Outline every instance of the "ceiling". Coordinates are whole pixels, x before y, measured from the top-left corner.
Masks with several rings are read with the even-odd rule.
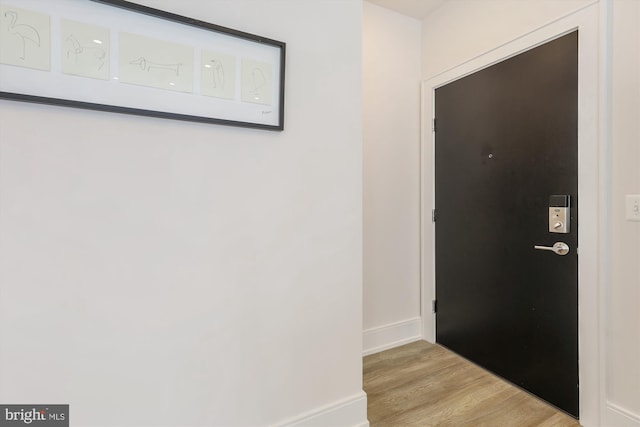
[[[447,0],[366,0],[372,3],[393,10],[405,15],[419,19],[423,19],[430,13],[443,4]]]

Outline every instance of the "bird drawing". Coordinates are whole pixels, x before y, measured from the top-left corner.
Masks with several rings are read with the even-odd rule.
[[[262,92],[263,88],[266,84],[266,78],[262,70],[258,68],[254,68],[251,73],[251,79],[253,87],[250,93],[255,101],[260,101],[262,97]]]
[[[224,89],[224,69],[221,61],[214,59],[210,61],[212,64],[211,66],[213,74],[213,87],[217,89]]]
[[[106,61],[106,51],[101,48],[89,45],[82,45],[78,39],[74,35],[70,35],[65,39],[66,51],[66,55],[68,59],[73,58],[74,63],[88,64],[97,68],[97,70],[101,70]]]
[[[8,29],[9,34],[19,37],[21,42],[21,53],[20,59],[24,60],[26,55],[26,49],[27,41],[34,43],[38,48],[40,45],[40,36],[36,28],[25,24],[17,23],[19,16],[16,11],[9,10],[3,15],[11,20]]]

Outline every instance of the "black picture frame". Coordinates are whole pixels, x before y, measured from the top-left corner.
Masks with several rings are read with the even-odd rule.
[[[284,130],[284,111],[286,43],[123,0],[0,0],[0,99],[4,99],[135,115],[279,131]]]

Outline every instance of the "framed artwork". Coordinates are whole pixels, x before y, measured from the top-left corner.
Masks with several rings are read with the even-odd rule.
[[[273,130],[284,130],[285,43],[121,0],[0,0],[0,98],[22,101],[181,120]]]

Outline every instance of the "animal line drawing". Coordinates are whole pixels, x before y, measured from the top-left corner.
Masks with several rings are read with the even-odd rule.
[[[217,60],[218,59],[214,59],[209,62],[211,62],[211,66],[213,81],[213,87],[221,89],[225,87],[224,68],[221,61]]]
[[[102,69],[106,61],[106,51],[103,49],[95,46],[87,45],[82,45],[78,39],[72,35],[71,35],[66,38],[68,48],[66,52],[67,58],[71,59],[73,55],[74,63],[78,63],[79,59],[83,57],[94,60],[98,70]]]
[[[261,69],[256,67],[251,72],[251,77],[252,89],[251,87],[249,93],[253,98],[255,100],[261,100],[263,96],[262,91],[267,81],[266,77]]]
[[[139,65],[141,70],[149,72],[153,69],[160,70],[168,70],[174,72],[176,76],[179,76],[180,67],[184,64],[180,63],[170,64],[164,64],[153,62],[148,60],[144,57],[140,57],[135,60],[130,62],[130,64]]]
[[[202,95],[208,96],[220,99],[233,100],[236,95],[236,66],[237,58],[226,53],[220,52],[213,52],[204,50],[201,52],[202,70],[200,77],[200,89]]]
[[[40,47],[40,35],[35,27],[22,23],[18,23],[19,17],[18,11],[9,10],[3,15],[11,20],[8,29],[8,33],[19,37],[21,41],[22,53],[19,59],[25,60],[26,54],[27,41],[28,41],[34,44],[38,47]]]

